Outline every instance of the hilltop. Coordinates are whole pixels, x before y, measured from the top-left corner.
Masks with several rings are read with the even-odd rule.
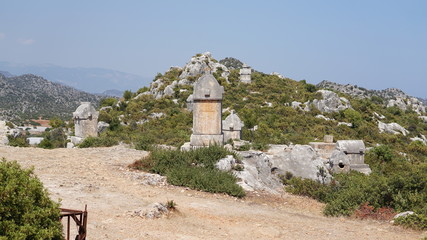
[[[110,123],[116,121],[123,122],[119,131],[114,131],[109,136],[122,135],[117,132],[129,132],[137,144],[169,144],[177,147],[188,141],[191,133],[192,113],[187,110],[187,100],[192,93],[194,83],[205,71],[211,71],[218,81],[224,87],[223,114],[225,118],[233,108],[245,124],[243,131],[243,139],[252,142],[253,148],[264,149],[269,144],[304,144],[321,139],[326,134],[334,135],[336,139],[361,139],[369,146],[388,143],[394,138],[394,146],[406,153],[404,148],[411,142],[411,138],[424,139],[427,134],[425,107],[418,99],[411,97],[397,89],[389,89],[382,91],[374,91],[348,85],[342,86],[328,82],[323,82],[317,86],[301,81],[296,81],[277,74],[267,74],[253,70],[251,84],[242,84],[239,80],[239,69],[233,69],[242,62],[230,59],[218,61],[209,53],[195,55],[184,67],[172,67],[164,73],[156,76],[150,86],[139,89],[122,102],[100,103],[104,107],[99,120]]]
[[[88,101],[97,104],[102,97],[77,90],[71,87],[56,83],[51,82],[39,76],[29,74],[18,76],[7,77],[0,73],[0,117],[6,120],[20,121],[30,119],[36,119],[40,116],[44,118],[50,118],[56,116],[64,119],[68,119],[72,116],[72,112],[79,106],[81,101]]]

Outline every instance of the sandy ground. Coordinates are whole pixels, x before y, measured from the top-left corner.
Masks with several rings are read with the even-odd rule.
[[[36,175],[40,178],[55,200],[61,199],[62,207],[83,210],[86,203],[89,211],[88,226],[88,239],[257,239],[349,239],[419,239],[427,235],[427,233],[412,231],[383,222],[342,218],[330,218],[322,216],[321,212],[323,205],[310,199],[284,193],[280,196],[273,196],[257,193],[253,193],[243,199],[238,199],[223,195],[205,193],[184,188],[165,185],[152,186],[143,184],[137,173],[128,170],[126,166],[148,153],[120,146],[108,148],[78,149],[62,149],[48,150],[33,148],[0,147],[0,156],[10,160],[16,160],[24,167],[34,166]],[[165,202],[170,200],[177,202],[177,211],[157,219],[147,219],[131,216],[132,210],[144,208],[155,202]]]

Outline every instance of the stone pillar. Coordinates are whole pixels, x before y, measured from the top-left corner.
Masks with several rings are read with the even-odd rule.
[[[226,142],[230,139],[235,140],[233,139],[240,140],[241,140],[241,132],[242,128],[244,125],[243,121],[241,121],[237,114],[235,114],[234,110],[232,110],[230,115],[223,121],[223,126],[224,142]]]
[[[251,74],[252,70],[251,69],[248,65],[244,64],[243,65],[241,70],[240,68],[240,81],[243,83],[251,83]]]
[[[194,87],[193,98],[193,133],[191,136],[190,142],[191,146],[208,146],[214,144],[222,145],[224,140],[222,132],[222,101],[224,89],[211,74],[205,74],[197,80]]]
[[[99,112],[97,111],[96,110],[90,102],[82,102],[81,104],[76,110],[73,114],[73,116],[75,127],[75,135],[76,137],[85,138],[90,136],[95,137],[99,134],[98,133],[97,129]]]

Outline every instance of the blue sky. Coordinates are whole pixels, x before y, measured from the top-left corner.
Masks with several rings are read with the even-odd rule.
[[[298,80],[304,79],[312,83],[328,80],[345,84],[349,83],[372,89],[399,88],[412,95],[427,98],[427,1],[421,0],[361,0],[353,1],[339,0],[249,1],[232,0],[202,1],[198,0],[152,1],[132,1],[84,0],[62,1],[52,0],[26,1],[16,0],[12,1],[0,0],[0,61],[31,64],[49,63],[69,67],[101,67],[132,73],[151,78],[158,72],[163,72],[171,66],[182,66],[196,53],[210,51],[214,58],[236,57],[256,69],[265,73],[278,72],[285,76]]]

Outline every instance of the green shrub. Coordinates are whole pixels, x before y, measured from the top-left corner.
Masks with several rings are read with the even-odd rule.
[[[186,186],[195,189],[217,193],[226,193],[232,196],[243,197],[245,194],[242,188],[236,184],[237,179],[230,172],[222,172],[215,167],[215,163],[220,159],[230,155],[236,155],[220,146],[212,146],[204,148],[200,148],[188,151],[171,150],[157,149],[153,150],[148,157],[142,159],[134,163],[131,167],[146,170],[166,176],[170,184],[181,186]]]
[[[41,181],[34,175],[32,169],[26,170],[22,169],[16,161],[10,163],[3,158],[0,163],[0,239],[63,239],[62,234],[62,227],[59,220],[60,212],[58,204],[49,199],[47,190],[43,188]]]
[[[427,216],[422,214],[413,214],[405,217],[400,217],[394,220],[394,223],[398,225],[402,225],[402,226],[418,230],[427,230]]]
[[[118,144],[118,141],[113,138],[106,136],[102,136],[104,137],[88,137],[83,140],[84,141],[77,146],[80,148],[99,147],[108,147],[113,146]]]
[[[286,188],[286,192],[287,191],[294,194],[311,197],[324,203],[327,199],[329,193],[330,194],[332,190],[330,186],[311,179],[303,179],[299,177],[294,177],[289,173],[287,173],[282,181],[285,180],[288,185]]]
[[[9,141],[8,145],[10,146],[17,147],[28,147],[29,145],[26,140],[26,137],[24,135],[20,135],[16,137],[11,136],[13,135],[9,135],[7,136]]]

